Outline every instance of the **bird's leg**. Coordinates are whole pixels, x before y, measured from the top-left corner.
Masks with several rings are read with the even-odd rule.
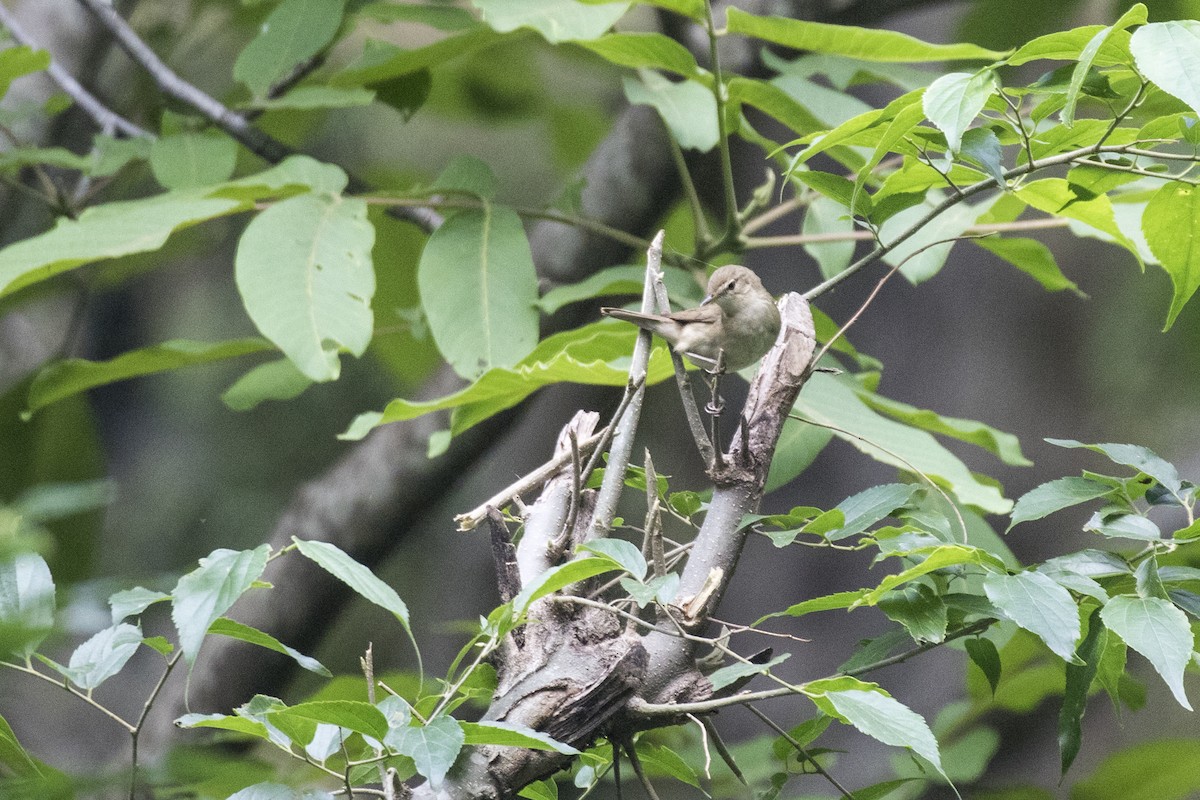
[[[710,415],[711,425],[711,438],[714,449],[714,468],[722,468],[722,447],[719,427],[720,417],[724,407],[724,402],[719,393],[720,378],[724,370],[724,349],[718,351],[713,371],[708,372],[709,378],[708,382],[711,394],[709,402],[705,405],[705,411]]]

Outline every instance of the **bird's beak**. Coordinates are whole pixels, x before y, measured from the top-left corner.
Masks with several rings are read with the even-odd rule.
[[[709,294],[701,301],[700,305],[702,306],[706,305],[710,303],[715,299],[715,295]]]

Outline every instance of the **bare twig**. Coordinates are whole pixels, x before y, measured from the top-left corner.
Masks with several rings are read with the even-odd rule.
[[[101,102],[52,57],[51,62],[46,71],[52,80],[75,101],[76,105],[91,117],[102,131],[135,138],[141,137],[154,138],[151,133],[109,109]],[[17,43],[38,49],[37,44],[27,33],[11,11],[0,3],[0,23]]]
[[[647,796],[652,800],[659,800],[659,797],[651,782],[645,772],[636,751],[632,741],[626,740],[624,748],[628,756],[631,765],[634,771],[646,792]]]
[[[813,756],[793,737],[789,733],[768,717],[762,711],[748,704],[746,707],[765,724],[787,741],[808,763],[848,800],[854,800],[854,796],[837,781],[829,772],[825,770]]]

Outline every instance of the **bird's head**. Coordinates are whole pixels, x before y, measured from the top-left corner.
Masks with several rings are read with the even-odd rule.
[[[738,265],[729,265],[718,268],[712,275],[707,286],[707,295],[701,304],[717,303],[727,314],[733,314],[747,302],[763,296],[770,300],[758,276],[746,267]]]

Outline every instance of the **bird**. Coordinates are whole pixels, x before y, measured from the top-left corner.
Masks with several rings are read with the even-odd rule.
[[[706,296],[699,306],[666,315],[648,314],[618,308],[606,307],[600,309],[602,314],[632,323],[665,339],[676,352],[687,355],[703,366],[715,367],[721,354],[724,369],[737,371],[754,363],[769,350],[777,338],[781,324],[779,312],[774,300],[753,271],[741,265],[727,265],[715,270],[709,281]]]

